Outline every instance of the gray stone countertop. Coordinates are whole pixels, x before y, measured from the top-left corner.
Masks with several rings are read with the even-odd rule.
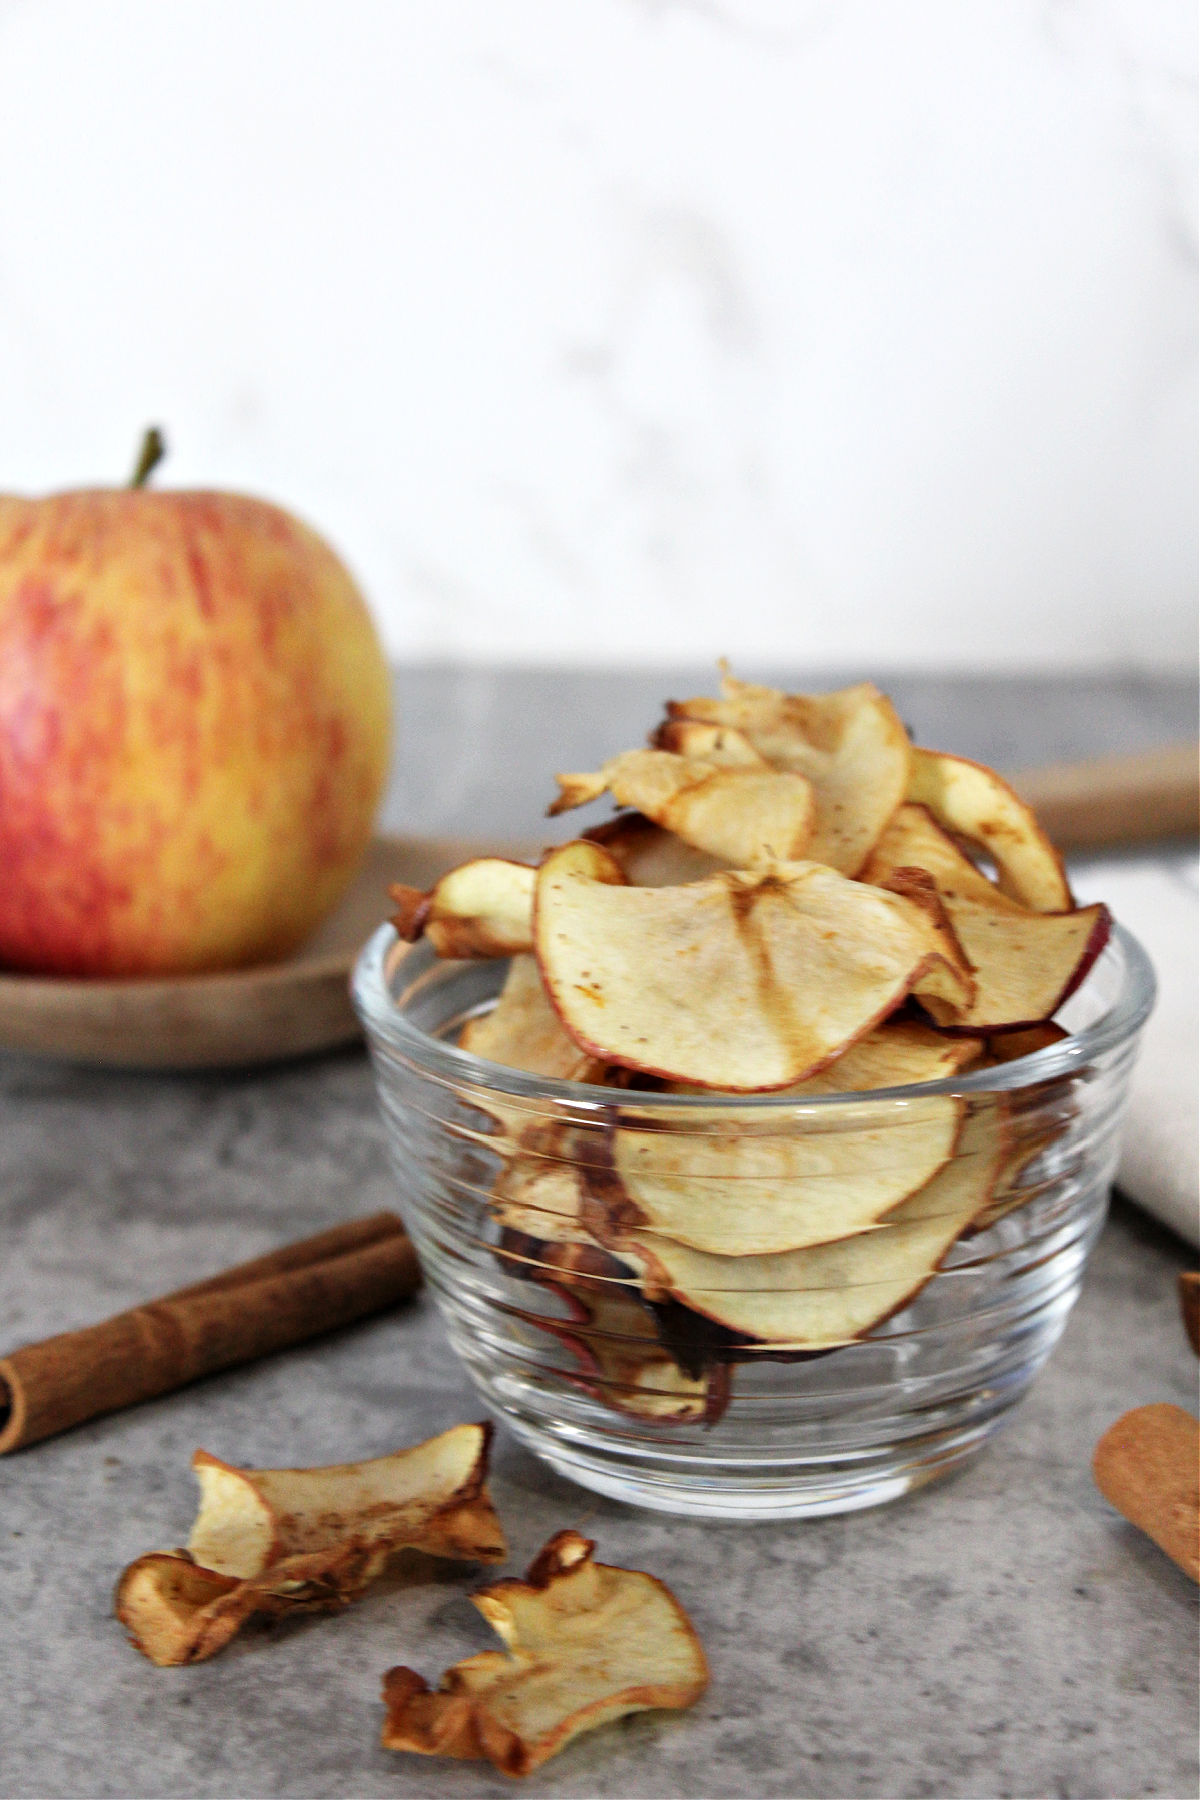
[[[1177,1320],[1174,1275],[1194,1254],[1118,1198],[1068,1328],[1048,1368],[991,1446],[949,1479],[875,1511],[801,1523],[718,1525],[635,1511],[562,1482],[499,1431],[492,1486],[518,1573],[552,1531],[573,1525],[597,1540],[600,1559],[649,1569],[667,1580],[694,1617],[712,1664],[711,1689],[691,1712],[642,1714],[580,1739],[529,1782],[531,1794],[692,1800],[720,1796],[1187,1796],[1197,1794],[1196,1591],[1179,1570],[1107,1507],[1090,1482],[1091,1447],[1119,1412],[1156,1399],[1195,1407],[1196,1368]],[[481,1577],[444,1565],[429,1579],[393,1581],[344,1614],[244,1632],[223,1655],[190,1669],[156,1670],[129,1648],[110,1611],[113,1580],[137,1553],[184,1540],[194,1513],[193,1448],[251,1465],[322,1463],[377,1455],[480,1413],[425,1296],[391,1314],[0,1460],[0,1795],[17,1796],[484,1796],[513,1792],[488,1766],[393,1755],[378,1749],[381,1671],[406,1661],[432,1677],[490,1639],[466,1597]],[[0,1056],[0,1349],[90,1321],[340,1220],[396,1204],[365,1055],[353,1051],[250,1072],[143,1077]],[[399,677],[402,723],[387,822],[409,831],[535,834],[550,769],[588,766],[640,737],[664,694],[704,690],[706,672],[627,676],[417,669]],[[920,739],[1009,766],[1167,741],[1195,733],[1195,694],[1189,683],[1116,678],[1105,681],[894,681],[891,688]]]

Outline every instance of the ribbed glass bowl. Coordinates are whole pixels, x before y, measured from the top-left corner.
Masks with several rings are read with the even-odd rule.
[[[874,1505],[941,1475],[980,1447],[1029,1385],[1061,1333],[1103,1220],[1137,1036],[1154,1000],[1154,973],[1141,947],[1121,927],[1059,1017],[1070,1037],[1004,1065],[935,1083],[803,1100],[777,1095],[671,1095],[555,1081],[499,1067],[455,1047],[462,1025],[494,1004],[505,963],[439,961],[424,943],[410,948],[383,926],[362,951],[353,990],[370,1045],[402,1211],[453,1346],[490,1409],[557,1471],[610,1496],[663,1511],[735,1519],[814,1515]],[[904,1187],[902,1172],[935,1155],[939,1130],[950,1155],[913,1200],[904,1200],[858,1236],[781,1255],[698,1258],[643,1230],[615,1251],[610,1228],[628,1181],[685,1220],[696,1196],[710,1220],[729,1207],[773,1218],[778,1207],[839,1205],[847,1173]],[[812,1334],[851,1340],[813,1351]]]

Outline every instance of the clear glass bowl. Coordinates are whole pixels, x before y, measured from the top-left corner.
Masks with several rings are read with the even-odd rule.
[[[1058,1016],[1070,1037],[1000,1066],[917,1086],[818,1097],[677,1095],[554,1081],[499,1067],[455,1047],[462,1025],[494,1004],[506,964],[439,961],[425,943],[409,948],[385,925],[364,948],[354,976],[354,999],[368,1035],[402,1210],[451,1341],[489,1408],[557,1471],[609,1496],[669,1512],[742,1519],[813,1515],[875,1505],[943,1474],[981,1446],[1029,1385],[1061,1333],[1104,1218],[1137,1036],[1154,1000],[1154,972],[1139,944],[1119,926],[1082,987]],[[866,1181],[884,1198],[929,1166],[937,1170],[916,1198],[893,1206],[854,1239],[773,1256],[699,1257],[644,1229],[615,1248],[610,1226],[628,1196],[659,1225],[688,1218],[693,1195],[704,1195],[705,1218],[751,1217],[794,1237],[796,1214],[818,1221]]]

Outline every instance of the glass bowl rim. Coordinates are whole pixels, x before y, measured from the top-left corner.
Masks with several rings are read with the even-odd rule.
[[[800,1097],[785,1091],[734,1093],[724,1090],[687,1095],[627,1090],[527,1073],[480,1058],[421,1029],[393,1002],[389,989],[389,960],[401,941],[392,924],[381,924],[362,948],[351,976],[351,997],[369,1039],[405,1055],[425,1073],[457,1086],[464,1084],[525,1099],[548,1100],[566,1107],[634,1109],[640,1104],[683,1115],[728,1104],[743,1110],[835,1108],[871,1102],[1016,1089],[1079,1071],[1105,1052],[1130,1040],[1145,1022],[1154,1004],[1158,984],[1149,955],[1132,933],[1115,920],[1101,958],[1117,947],[1123,959],[1122,987],[1115,1001],[1097,1020],[1059,1042],[998,1066],[923,1083]],[[401,959],[422,974],[442,961],[424,940],[408,947]]]

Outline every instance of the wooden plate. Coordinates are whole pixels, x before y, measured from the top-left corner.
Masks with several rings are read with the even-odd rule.
[[[0,1048],[104,1066],[149,1069],[182,1069],[256,1064],[322,1050],[356,1040],[361,1033],[349,999],[348,983],[355,956],[369,935],[388,916],[387,886],[394,880],[427,887],[445,870],[470,856],[498,851],[521,855],[513,846],[462,840],[377,837],[359,875],[339,907],[299,954],[285,962],[223,973],[162,979],[90,980],[0,974]]]

